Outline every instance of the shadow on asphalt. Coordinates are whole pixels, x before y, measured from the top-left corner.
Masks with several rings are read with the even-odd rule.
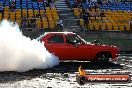
[[[105,69],[122,69],[122,66],[119,64],[117,64],[110,62],[106,64],[101,64],[86,62],[60,62],[60,64],[59,65],[52,68],[44,69],[32,70],[25,72],[0,72],[0,82],[2,83],[13,82],[25,80],[30,80],[36,77],[43,75],[47,73],[63,73],[61,74],[68,73],[73,73],[78,71],[78,68],[81,64],[83,68],[89,70]]]

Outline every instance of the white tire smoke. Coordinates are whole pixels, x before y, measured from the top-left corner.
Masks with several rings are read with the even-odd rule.
[[[24,36],[22,34],[19,29],[19,27],[16,23],[16,25],[14,25],[6,20],[3,20],[0,25],[0,71],[15,71],[22,72],[34,69],[41,69],[50,68],[54,66],[59,64],[59,59],[55,56],[51,54],[45,49],[44,44],[41,43],[35,40],[31,40],[31,39]]]

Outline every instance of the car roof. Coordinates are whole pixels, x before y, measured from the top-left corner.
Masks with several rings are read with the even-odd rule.
[[[74,34],[76,33],[70,32],[45,32],[45,34]]]
[[[44,36],[50,34],[76,34],[72,32],[46,32],[42,35],[41,35],[37,38],[36,39],[38,40]]]

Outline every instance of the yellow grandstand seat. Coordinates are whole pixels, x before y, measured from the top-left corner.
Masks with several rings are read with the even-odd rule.
[[[33,16],[33,13],[28,13],[28,16],[29,18]]]
[[[16,13],[14,12],[10,12],[10,15],[14,15]]]
[[[43,21],[42,25],[43,23],[43,28],[48,28],[48,24],[47,20],[43,20]]]
[[[114,30],[118,30],[118,24],[116,23],[112,23],[113,29]]]
[[[48,12],[52,12],[51,11],[50,9],[46,9],[46,13]]]
[[[93,30],[94,28],[94,24],[93,23],[89,23],[88,28],[88,29]]]
[[[53,12],[57,13],[57,12],[56,8],[52,7],[54,8],[51,8],[51,12],[53,13]]]
[[[113,13],[117,13],[117,10],[113,10]]]
[[[4,9],[4,11],[9,11],[9,6],[5,6]]]
[[[97,20],[101,20],[101,17],[96,17]]]
[[[102,29],[103,22],[99,22],[99,29],[103,30]]]
[[[16,14],[16,19],[20,19],[21,18],[21,14]]]
[[[51,10],[57,10],[56,7],[51,7]]]
[[[106,23],[104,22],[102,22],[101,30],[102,28],[102,30],[106,30]]]
[[[0,21],[2,18],[2,13],[0,13]]]
[[[34,10],[30,9],[28,11],[28,17],[32,17],[33,15],[33,11]]]
[[[49,28],[53,29],[54,27],[55,29],[55,24],[53,20],[52,22],[50,19],[49,24]]]
[[[17,11],[16,14],[21,14],[21,12]]]
[[[50,7],[46,7],[46,10],[50,10]]]
[[[2,18],[0,18],[0,21],[2,21]]]
[[[11,20],[12,19],[15,19],[15,15],[10,15]]]
[[[115,17],[111,19],[115,20],[113,21],[117,21],[119,19]]]
[[[127,31],[128,31],[132,30],[130,28],[130,24],[126,23],[124,24]]]
[[[102,20],[107,20],[107,18],[106,17],[102,17]]]
[[[18,22],[19,27],[21,27],[21,19],[16,19],[17,24]]]
[[[16,19],[10,19],[12,18],[8,19],[12,22],[16,21],[14,20]]]
[[[22,9],[22,15],[27,17],[27,10],[26,9]]]
[[[118,13],[122,13],[122,10],[118,10]]]
[[[90,20],[95,20],[95,17],[90,17]]]
[[[38,12],[39,14],[39,10],[34,10],[34,14],[35,16]]]
[[[124,24],[122,23],[119,24],[119,28],[122,32],[124,29]]]
[[[9,14],[4,14],[4,19],[8,19],[9,18]]]
[[[45,10],[40,10],[40,12],[41,14],[45,12]]]
[[[79,19],[80,26],[84,26],[84,23],[83,19]]]
[[[36,26],[37,28],[41,28],[41,21],[36,21]]]
[[[95,30],[99,30],[99,23],[98,22],[94,22],[94,26]]]
[[[73,12],[76,17],[79,16],[80,12],[79,12],[78,8],[73,8]]]
[[[112,30],[112,24],[110,23],[106,23],[107,27],[107,30]]]

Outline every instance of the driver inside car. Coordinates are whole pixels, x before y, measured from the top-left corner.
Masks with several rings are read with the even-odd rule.
[[[66,38],[67,43],[74,44],[72,45],[79,44],[81,43],[81,40],[75,35],[67,35]]]

